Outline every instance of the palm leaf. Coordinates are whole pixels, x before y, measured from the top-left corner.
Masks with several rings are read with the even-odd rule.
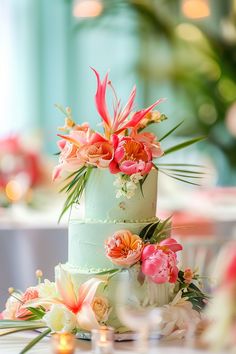
[[[160,143],[162,141],[176,130],[179,126],[183,124],[184,121],[182,121],[179,123],[165,134],[165,135],[160,138],[159,141]]]
[[[35,345],[42,339],[46,336],[51,332],[51,329],[47,328],[44,332],[41,333],[35,338],[27,344],[27,346],[18,354],[23,354],[27,352],[29,350]]]
[[[178,151],[187,147],[198,142],[205,140],[207,138],[204,136],[200,136],[202,137],[193,138],[184,142],[171,147],[166,150],[165,151],[163,156],[167,155],[174,152]]]
[[[178,177],[167,173],[160,169],[159,170],[159,171],[169,177],[185,183],[193,185],[199,186],[201,185],[196,183],[183,179]]]
[[[194,164],[182,163],[158,163],[158,166],[171,166],[169,167],[173,166],[180,167],[184,166],[193,167],[205,168],[205,166],[203,165]]]
[[[31,321],[13,320],[0,320],[0,329],[15,328],[28,327],[28,329],[31,329],[31,327],[35,327],[36,326],[39,328],[47,327],[45,323],[46,322],[38,321],[34,321],[36,322]]]

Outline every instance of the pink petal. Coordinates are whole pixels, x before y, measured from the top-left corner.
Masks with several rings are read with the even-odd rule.
[[[123,159],[125,155],[125,151],[123,147],[118,147],[115,152],[115,158],[118,163]]]
[[[91,278],[80,286],[78,296],[79,305],[82,306],[83,303],[91,303],[94,297],[98,287],[103,281],[103,280],[96,278]]]
[[[134,86],[128,99],[127,103],[121,112],[118,117],[118,121],[116,122],[114,122],[113,127],[114,131],[118,129],[120,124],[122,124],[128,116],[130,113],[133,107],[134,102],[136,94],[136,87]]]
[[[63,164],[60,164],[58,165],[54,168],[52,176],[52,180],[54,181],[58,178],[59,178],[62,172],[63,168]]]
[[[100,326],[92,309],[90,305],[88,304],[84,304],[81,308],[77,315],[77,317],[79,328],[89,331],[90,331],[93,329],[99,329],[100,327]]]
[[[175,239],[172,238],[168,238],[160,242],[160,246],[167,246],[171,251],[175,252],[179,251],[183,249],[182,245],[178,243]]]
[[[121,128],[117,131],[116,130],[116,134],[120,134],[119,133],[127,128],[131,128],[136,126],[146,114],[150,111],[157,105],[165,100],[166,99],[159,99],[153,104],[147,108],[139,111],[135,113],[134,114],[132,118],[131,118],[129,122],[128,122]]]
[[[109,169],[112,174],[116,174],[120,172],[120,170],[118,164],[117,165],[116,161],[112,160],[114,161],[111,161],[109,165]]]
[[[78,306],[78,300],[77,300],[75,291],[74,286],[69,273],[67,272],[59,265],[59,269],[56,280],[56,286],[59,293],[65,306],[66,306],[70,309],[75,310]]]
[[[63,150],[66,144],[66,140],[62,139],[63,140],[59,140],[57,143],[58,146],[60,150]]]
[[[142,261],[143,261],[151,256],[152,256],[152,255],[156,250],[156,249],[155,245],[152,244],[150,245],[145,246],[142,252],[142,258],[141,256]]]
[[[97,91],[95,95],[95,101],[97,109],[98,112],[105,123],[109,128],[111,126],[110,121],[110,116],[107,108],[106,101],[106,90],[108,82],[108,73],[106,74],[103,82],[101,82],[100,77],[97,71],[93,68],[91,68],[94,72],[96,76],[97,80]]]

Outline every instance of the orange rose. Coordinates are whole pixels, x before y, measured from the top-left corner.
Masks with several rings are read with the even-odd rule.
[[[133,234],[128,230],[120,230],[115,233],[112,237],[108,239],[105,243],[106,256],[115,264],[123,267],[127,267],[131,266],[140,260],[141,254],[143,247],[143,243],[141,238],[137,235]]]
[[[113,157],[113,145],[108,142],[104,141],[100,141],[94,143],[90,145],[85,146],[80,149],[78,154],[81,159],[82,160],[89,164],[93,165],[100,168],[107,168],[109,165]]]

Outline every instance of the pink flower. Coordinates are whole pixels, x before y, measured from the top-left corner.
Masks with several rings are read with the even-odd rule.
[[[107,140],[105,139],[99,134],[92,131],[87,124],[84,126],[75,126],[74,130],[72,130],[68,136],[60,135],[57,135],[63,139],[58,142],[58,146],[60,150],[59,163],[55,168],[53,174],[53,180],[54,180],[60,177],[63,171],[72,172],[79,169],[85,165],[87,161],[87,155],[85,159],[80,153],[85,147],[88,148],[96,144],[103,143],[101,142],[107,143]],[[103,158],[106,160],[107,156]]]
[[[151,111],[154,107],[163,101],[163,99],[160,99],[153,104],[147,108],[136,112],[131,114],[134,104],[136,93],[136,88],[134,87],[131,92],[127,102],[123,109],[120,106],[120,100],[118,100],[114,89],[112,86],[111,82],[108,78],[108,73],[102,82],[97,71],[92,68],[96,76],[97,80],[97,91],[95,97],[95,101],[98,112],[102,119],[105,131],[105,135],[109,140],[112,134],[119,134],[128,128],[136,127],[140,121],[144,118],[147,113]],[[114,106],[114,113],[112,118],[109,112],[106,103],[106,91],[108,85],[111,87],[114,94],[115,99]],[[130,119],[127,118],[131,115]]]
[[[114,173],[123,172],[124,174],[131,175],[136,173],[140,173],[143,175],[149,173],[152,167],[152,155],[150,150],[147,146],[142,143],[137,141],[130,137],[123,137],[119,140],[118,136],[113,136],[115,150],[114,157],[112,161],[109,166],[111,173],[116,174]]]
[[[131,137],[132,137],[137,141],[141,142],[142,143],[151,151],[152,157],[153,158],[157,158],[163,155],[164,153],[161,148],[160,144],[157,140],[157,138],[155,135],[155,134],[149,132],[135,133],[134,129],[132,133],[131,132]]]
[[[124,267],[128,267],[134,264],[140,260],[143,244],[142,239],[137,235],[132,234],[129,230],[120,230],[115,233],[112,237],[108,239],[105,243],[106,256],[116,265]]]
[[[194,272],[189,268],[186,268],[184,272],[184,275],[183,275],[185,283],[188,284],[190,284],[192,281],[194,276]]]
[[[27,318],[31,313],[28,309],[24,307],[25,303],[31,300],[38,299],[39,296],[38,291],[36,287],[29,287],[25,292],[21,298],[20,304],[15,314],[15,317],[18,319],[27,319]]]
[[[144,247],[141,258],[142,264],[142,272],[146,275],[151,278],[152,281],[159,284],[168,282],[173,283],[177,282],[178,273],[176,252],[182,249],[182,246],[173,239],[169,238],[155,245],[151,244]]]
[[[109,165],[113,157],[113,147],[111,143],[107,142],[97,142],[91,145],[87,145],[80,149],[78,153],[78,157],[82,160],[88,164],[93,165],[100,168],[107,168]]]

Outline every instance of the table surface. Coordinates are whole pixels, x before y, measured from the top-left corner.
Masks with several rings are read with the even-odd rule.
[[[26,332],[20,332],[13,334],[4,336],[0,338],[0,354],[19,354],[22,349],[35,337],[35,332],[31,331]],[[210,351],[203,351],[199,349],[193,349],[184,347],[183,342],[165,341],[167,342],[159,342],[159,344],[151,343],[151,347],[148,353],[153,354],[158,353],[160,348],[165,348],[165,354],[204,354],[210,354]],[[52,353],[51,348],[50,337],[46,337],[28,352],[30,354],[46,354]],[[115,347],[114,354],[127,354],[132,352],[137,354],[137,350],[135,347],[135,342],[129,341],[123,342],[115,343]],[[91,353],[91,342],[83,340],[77,340],[77,348],[76,353],[81,354],[86,354]]]

